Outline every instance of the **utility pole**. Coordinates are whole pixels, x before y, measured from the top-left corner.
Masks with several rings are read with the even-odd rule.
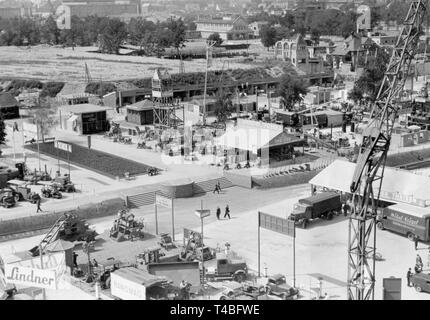
[[[212,62],[212,49],[216,43],[216,41],[215,41],[210,40],[206,42],[206,59],[205,78],[204,90],[203,105],[203,123],[205,126],[206,122],[206,100],[207,88],[208,68],[210,67],[209,62],[209,58]]]

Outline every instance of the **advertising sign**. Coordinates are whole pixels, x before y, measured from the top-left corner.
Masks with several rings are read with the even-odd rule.
[[[124,278],[114,273],[111,273],[111,294],[121,299],[126,300],[146,300],[146,288],[142,285]]]
[[[18,264],[5,264],[5,279],[7,283],[20,284],[29,287],[34,287],[50,289],[56,289],[56,271],[51,269],[44,269],[32,268],[16,265]]]
[[[72,151],[72,146],[69,144],[59,141],[55,141],[55,147],[57,148],[71,153]]]
[[[169,198],[161,195],[157,193],[155,196],[155,201],[156,205],[157,205],[168,208],[172,208],[172,199]]]
[[[270,230],[287,235],[291,237],[295,238],[295,226],[294,221],[267,214],[262,212],[259,212],[259,226],[266,229]]]

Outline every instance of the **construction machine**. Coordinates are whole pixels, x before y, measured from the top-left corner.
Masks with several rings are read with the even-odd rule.
[[[128,239],[132,240],[136,238],[140,239],[144,237],[144,233],[143,231],[144,225],[143,220],[136,220],[134,214],[127,212],[127,210],[119,210],[117,219],[114,222],[114,224],[110,231],[110,237],[115,240],[119,242]]]
[[[15,202],[15,197],[13,192],[14,191],[9,188],[4,188],[0,190],[0,206],[2,206],[6,208],[10,208],[14,206],[15,206],[16,200]]]
[[[59,188],[56,184],[52,184],[50,185],[44,185],[41,190],[43,197],[48,198],[60,199],[62,198],[62,194],[59,189]]]
[[[42,253],[48,245],[53,242],[59,239],[72,242],[77,241],[88,241],[86,242],[94,241],[97,235],[96,231],[90,229],[88,224],[83,219],[79,218],[76,214],[72,213],[66,213],[58,219],[52,226],[47,233],[38,246],[36,246],[29,250],[32,256],[38,256],[42,250]]]
[[[349,300],[365,300],[374,299],[375,275],[376,235],[376,223],[377,211],[387,155],[389,148],[394,124],[399,107],[395,101],[403,89],[406,80],[411,73],[411,63],[417,51],[419,38],[422,34],[422,25],[426,10],[427,0],[411,1],[411,3],[400,34],[393,49],[391,58],[386,71],[375,102],[372,107],[369,123],[363,132],[363,140],[360,147],[354,174],[350,187],[353,203],[349,224],[348,259],[348,275],[347,292]]]
[[[33,204],[37,203],[37,201],[41,199],[40,195],[36,192],[32,192],[30,187],[28,187],[28,183],[24,182],[24,181],[13,179],[14,180],[9,180],[7,183],[8,187],[12,192],[14,196],[15,202],[19,201],[24,200],[28,201]]]
[[[72,192],[76,192],[76,190],[75,185],[71,182],[70,177],[68,174],[64,174],[63,176],[59,176],[55,177],[52,181],[52,185],[55,185],[59,191],[64,192],[70,193]]]

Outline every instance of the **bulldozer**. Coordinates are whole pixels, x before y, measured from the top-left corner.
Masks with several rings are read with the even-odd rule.
[[[128,239],[132,241],[136,238],[141,239],[145,236],[143,231],[144,225],[143,220],[136,220],[134,214],[127,212],[127,210],[119,210],[117,219],[115,219],[114,224],[110,231],[110,237],[114,240],[119,241],[117,242],[123,241]]]

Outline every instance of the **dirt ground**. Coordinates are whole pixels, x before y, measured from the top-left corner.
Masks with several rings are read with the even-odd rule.
[[[87,63],[92,78],[97,81],[102,80],[107,81],[151,77],[155,69],[160,67],[167,68],[170,73],[179,73],[179,60],[161,59],[154,57],[145,57],[121,55],[110,55],[91,52],[98,49],[94,47],[78,47],[74,49],[70,48],[52,47],[44,45],[29,47],[0,47],[0,66],[2,78],[35,79],[54,81],[81,82],[85,80],[85,63]],[[224,60],[228,61],[228,67],[232,69],[240,68],[245,69],[253,68],[251,64],[240,63],[241,58],[224,59],[214,59],[211,70],[222,69]],[[190,61],[184,61],[185,72],[204,72],[206,63],[203,58]]]

